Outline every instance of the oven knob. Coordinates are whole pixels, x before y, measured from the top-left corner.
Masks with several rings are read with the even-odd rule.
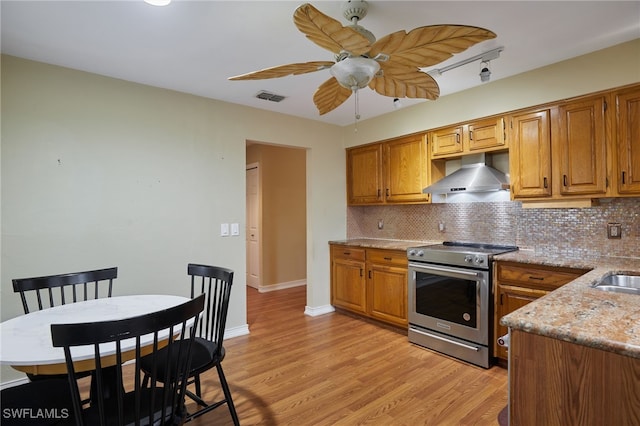
[[[484,263],[484,259],[482,257],[478,256],[475,259],[475,263],[480,265]]]
[[[424,256],[424,251],[422,250],[418,250],[417,252],[417,256],[421,257]]]
[[[469,263],[473,263],[473,256],[471,255],[466,255],[464,259],[464,262]]]

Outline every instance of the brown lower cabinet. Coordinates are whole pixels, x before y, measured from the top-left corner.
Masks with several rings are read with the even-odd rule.
[[[520,330],[512,330],[510,344],[511,358],[509,368],[509,409],[511,426],[596,425],[640,425],[640,359],[525,332]]]
[[[394,250],[362,248],[344,245],[331,245],[331,302],[335,307],[396,326],[407,327],[407,285],[408,263],[405,250]]]
[[[506,334],[508,330],[498,322],[502,317],[514,311],[560,287],[574,280],[589,270],[583,269],[552,267],[543,265],[503,261],[495,261],[494,265],[495,325],[494,354],[502,363],[506,363],[508,356],[507,349],[496,343],[497,338]]]

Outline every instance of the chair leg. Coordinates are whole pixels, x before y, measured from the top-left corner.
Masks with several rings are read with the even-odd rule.
[[[200,375],[198,374],[196,374],[194,378],[195,389],[196,391],[196,395],[201,398],[202,397],[201,388]]]
[[[218,373],[221,385],[222,386],[226,401],[235,426],[239,426],[239,421],[228,384],[222,368],[222,366],[219,362],[216,366]]]
[[[233,402],[228,384],[221,365],[217,363],[216,367],[219,377],[220,382],[225,398],[212,404],[207,404],[197,395],[187,390],[186,395],[204,407],[193,413],[188,415],[186,421],[188,422],[197,417],[209,412],[226,403],[227,403],[234,425],[239,426],[240,425],[235,406]]]

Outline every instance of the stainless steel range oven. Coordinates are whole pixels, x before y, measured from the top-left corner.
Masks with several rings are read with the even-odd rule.
[[[409,309],[408,316],[409,322],[408,341],[485,368],[491,367],[492,351],[492,320],[493,316],[492,279],[492,261],[494,255],[516,250],[516,246],[505,246],[471,243],[445,242],[441,244],[410,248],[407,252],[409,263],[408,293]]]

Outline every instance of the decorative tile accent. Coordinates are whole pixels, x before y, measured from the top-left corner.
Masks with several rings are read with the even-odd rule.
[[[533,249],[536,253],[574,256],[604,256],[640,257],[640,198],[619,198],[603,201],[600,206],[578,209],[523,209],[521,202],[476,202],[470,203],[385,206],[355,206],[347,208],[347,238],[370,238],[427,241],[441,241],[445,240],[517,245],[522,248]],[[622,239],[607,239],[607,223],[622,223]],[[383,230],[378,229],[378,220],[384,221]],[[444,223],[445,232],[439,232],[439,223]]]

